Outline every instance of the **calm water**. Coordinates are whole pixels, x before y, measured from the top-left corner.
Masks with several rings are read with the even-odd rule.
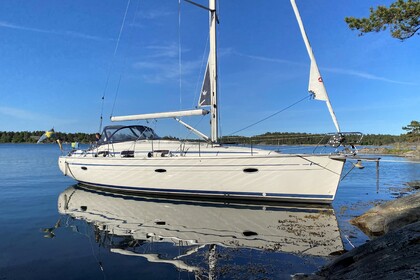
[[[75,187],[74,181],[61,175],[56,163],[60,153],[56,145],[27,145],[1,144],[0,149],[0,177],[1,181],[0,208],[1,237],[0,244],[0,279],[207,279],[213,277],[220,279],[288,279],[290,274],[314,271],[329,260],[329,254],[363,244],[368,238],[348,223],[349,219],[364,212],[378,202],[400,196],[407,192],[404,183],[420,179],[420,165],[398,157],[382,157],[378,183],[375,163],[367,162],[364,169],[353,170],[341,183],[335,202],[331,208],[295,207],[284,205],[253,206],[210,203],[200,203],[127,197],[119,195],[101,194]],[[345,173],[352,167],[348,163]]]

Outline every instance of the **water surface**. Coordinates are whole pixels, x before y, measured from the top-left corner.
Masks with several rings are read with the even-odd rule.
[[[364,170],[353,169],[342,182],[332,207],[296,207],[288,205],[243,205],[154,199],[98,193],[76,187],[73,180],[62,175],[57,166],[57,157],[61,154],[56,145],[0,144],[0,221],[2,225],[0,245],[0,279],[190,279],[215,277],[219,279],[287,279],[290,274],[314,271],[330,259],[329,254],[363,244],[368,238],[348,223],[349,219],[364,212],[378,202],[395,198],[405,193],[406,182],[420,179],[420,165],[400,157],[383,156],[377,180],[376,162],[366,162]],[[311,151],[312,148],[293,147],[300,148],[299,152]],[[345,167],[345,173],[353,167],[349,162]]]

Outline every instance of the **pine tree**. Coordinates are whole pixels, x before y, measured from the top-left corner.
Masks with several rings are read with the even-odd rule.
[[[378,6],[376,10],[374,8],[370,8],[370,14],[369,18],[364,18],[346,17],[345,20],[348,25],[351,29],[360,31],[360,36],[369,32],[377,32],[385,30],[389,27],[392,37],[402,40],[405,40],[419,33],[420,27],[420,0],[398,0],[391,4],[389,8],[384,6]]]

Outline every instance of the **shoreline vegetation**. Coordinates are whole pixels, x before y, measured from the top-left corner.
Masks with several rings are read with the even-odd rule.
[[[224,136],[220,139],[222,143],[228,143],[232,142],[244,144],[248,142],[263,145],[310,145],[323,144],[323,142],[328,140],[327,134],[298,133],[290,132],[268,132],[263,134],[249,137],[245,136]],[[22,131],[18,132],[12,131],[0,131],[0,143],[36,143],[41,136],[46,132],[44,131]],[[359,145],[379,146],[388,145],[401,142],[407,142],[408,138],[406,134],[399,135],[375,134],[365,134]],[[55,132],[54,139],[46,139],[46,143],[51,142],[55,142],[56,139],[60,139],[63,142],[70,142],[89,143],[95,140],[95,133],[83,133],[79,132],[75,133],[71,133]],[[183,140],[171,136],[163,136],[162,139],[170,139]],[[420,137],[416,140],[420,141]],[[188,141],[192,139],[184,139]]]

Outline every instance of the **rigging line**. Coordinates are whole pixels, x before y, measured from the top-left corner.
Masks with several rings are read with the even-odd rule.
[[[330,169],[325,166],[323,166],[320,164],[308,159],[309,158],[305,158],[311,156],[310,154],[306,155],[302,155],[296,154],[295,156],[300,158],[306,161],[310,162],[310,165],[314,164],[314,165],[318,166],[323,169],[328,171],[337,175],[341,175],[340,174]]]
[[[196,108],[200,106],[196,105],[198,104],[201,94],[201,88],[199,89],[200,84],[200,80],[202,83],[205,78],[205,74],[208,60],[209,52],[208,53],[209,41],[210,34],[211,33],[207,32],[207,38],[205,43],[201,61],[200,70],[197,78],[196,85],[194,91],[194,99],[192,104],[192,108]],[[197,3],[191,3],[190,1],[186,1],[194,5]],[[205,60],[206,56],[207,53],[207,60]],[[203,66],[205,63],[204,69],[203,71]]]
[[[119,44],[124,27],[127,15],[131,0],[128,0],[125,12],[122,23],[120,29],[116,44],[113,55],[112,61],[108,69],[107,77],[104,90],[102,96],[101,113],[100,117],[100,121],[99,132],[101,132],[102,128],[103,117],[104,103],[105,97],[109,82],[111,71],[114,65],[115,61],[116,54],[119,46]]]
[[[123,70],[121,71],[117,87],[115,94],[112,108],[110,116],[111,117],[113,116],[116,103],[119,92],[122,76],[124,75],[127,68],[127,58],[125,58],[124,61],[123,66]],[[132,20],[130,24],[133,25],[136,23],[137,16],[140,5],[140,0],[138,0],[134,15]]]
[[[88,234],[86,229],[86,231],[86,237],[88,238],[92,253],[93,256],[97,262],[104,277],[105,279],[105,275],[104,270],[102,264],[102,263],[96,255],[95,252],[93,245],[92,239],[90,234],[89,233]],[[92,224],[90,228],[93,232],[94,230],[95,225]],[[100,249],[98,245],[98,252],[100,252]],[[98,254],[99,256],[99,253]]]
[[[123,73],[120,73],[120,74],[117,86],[115,95],[113,104],[110,117],[112,117],[113,116],[114,110],[116,103],[117,97],[119,92],[121,81]]]
[[[355,167],[354,163],[353,165],[350,169],[345,175],[341,177],[340,181],[343,181],[347,176],[348,175],[349,175],[351,171],[355,168]]]
[[[282,112],[283,112],[288,109],[299,103],[308,98],[308,96],[305,96],[305,97],[286,107],[264,118],[256,122],[245,127],[241,129],[231,133],[225,136],[230,136],[237,133],[247,129],[260,123]],[[309,98],[311,97],[310,95]]]
[[[379,161],[384,162],[399,163],[405,163],[416,164],[420,164],[420,161],[410,161],[394,160],[390,160],[382,159]]]
[[[181,37],[181,0],[178,0],[178,58],[179,78],[179,110],[182,110],[182,56]],[[180,132],[182,128],[181,129],[181,125],[179,125],[178,128],[178,132]]]
[[[179,73],[179,93],[180,111],[182,108],[182,54],[181,35],[181,0],[178,0],[178,53]]]
[[[138,0],[135,12],[133,19],[131,23],[131,25],[134,25],[136,22],[138,14],[138,12],[140,5],[141,0]]]

